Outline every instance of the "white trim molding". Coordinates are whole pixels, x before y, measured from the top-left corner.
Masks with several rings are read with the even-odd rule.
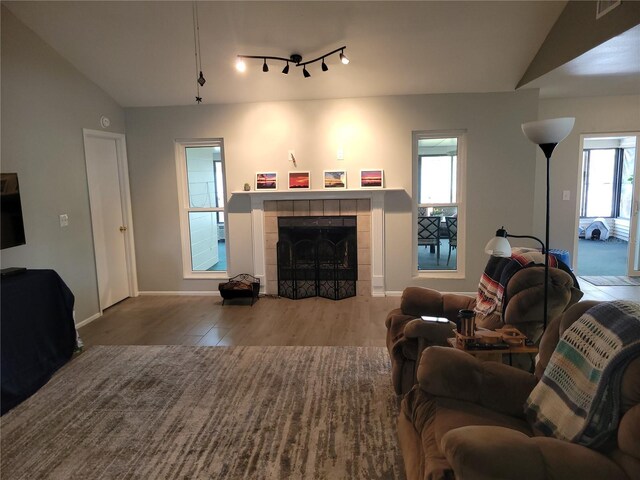
[[[102,313],[99,312],[75,324],[76,329],[80,328],[87,325],[95,320],[96,320],[102,316]]]

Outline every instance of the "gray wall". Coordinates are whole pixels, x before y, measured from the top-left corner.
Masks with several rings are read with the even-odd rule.
[[[577,197],[581,181],[580,162],[581,158],[580,139],[582,134],[640,132],[640,95],[540,100],[539,118],[576,117],[576,122],[571,134],[558,146],[551,157],[550,218],[550,240],[551,248],[558,248],[570,251],[575,262],[574,242],[577,236],[577,220],[579,199]],[[536,168],[536,184],[534,222],[534,228],[538,235],[544,236],[546,179],[545,181],[546,162],[543,154],[539,151],[537,155]],[[562,200],[562,190],[570,190],[570,201]]]
[[[56,270],[75,294],[76,321],[82,321],[98,312],[98,299],[82,133],[83,128],[100,129],[99,120],[101,115],[109,116],[112,122],[110,131],[124,133],[124,112],[108,95],[79,72],[18,20],[6,8],[2,6],[1,41],[1,168],[3,172],[18,172],[27,244],[1,251],[0,260],[2,267],[19,266]],[[69,214],[69,227],[60,229],[58,216],[64,213]]]
[[[360,168],[384,168],[386,186],[405,189],[406,193],[387,193],[386,232],[386,291],[400,291],[409,284],[429,286],[451,291],[474,291],[487,259],[483,251],[486,242],[502,224],[513,232],[526,233],[532,230],[535,163],[535,147],[522,134],[520,124],[537,117],[538,102],[537,91],[524,91],[514,93],[429,95],[205,106],[142,108],[126,109],[127,139],[140,291],[210,290],[215,288],[216,281],[182,279],[174,140],[188,138],[224,138],[228,197],[233,190],[241,190],[245,182],[253,185],[254,172],[276,170],[282,177],[292,168],[287,159],[288,149],[295,149],[299,170],[311,170],[312,188],[318,188],[323,169],[347,168],[349,188],[355,188]],[[412,131],[466,129],[468,133],[467,186],[467,274],[464,280],[412,279]],[[232,197],[230,204],[230,273],[253,272],[249,199]],[[341,143],[346,160],[336,161],[336,149]]]

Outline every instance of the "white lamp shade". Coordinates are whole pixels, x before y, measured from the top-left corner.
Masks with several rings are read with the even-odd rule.
[[[576,119],[572,117],[565,117],[559,118],[535,121],[522,124],[522,130],[526,137],[532,142],[537,145],[546,144],[558,144],[567,137],[573,128]]]
[[[500,257],[510,257],[512,253],[511,245],[507,239],[499,236],[495,236],[488,242],[485,248],[485,253],[493,256]]]

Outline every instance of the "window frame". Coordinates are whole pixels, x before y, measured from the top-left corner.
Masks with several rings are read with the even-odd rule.
[[[175,150],[180,228],[183,275],[183,279],[227,279],[230,259],[229,252],[230,247],[228,226],[227,195],[224,142],[222,138],[209,138],[205,139],[175,139]],[[223,213],[225,236],[225,244],[227,263],[227,271],[194,271],[192,267],[191,248],[191,235],[189,223],[189,212],[214,212],[218,214]],[[220,147],[222,182],[222,195],[223,205],[215,207],[191,207],[189,197],[186,150],[192,147]],[[214,178],[216,178],[216,173],[214,168]],[[218,195],[216,191],[216,204]]]
[[[413,275],[414,279],[425,278],[436,278],[465,279],[466,224],[466,194],[467,130],[425,130],[412,132],[412,154],[413,186],[412,211],[412,239]],[[418,231],[417,227],[419,206],[436,207],[456,206],[458,210],[457,253],[457,262],[456,269],[450,270],[418,270]],[[457,138],[456,193],[457,198],[455,203],[438,203],[420,204],[420,197],[421,157],[426,156],[419,153],[419,140],[428,139],[438,139],[441,138]]]
[[[589,170],[591,159],[591,152],[595,150],[614,150],[614,161],[611,198],[612,202],[611,210],[608,215],[602,217],[605,218],[618,218],[627,220],[631,217],[620,217],[620,207],[622,187],[622,171],[623,167],[624,147],[608,147],[584,148],[582,152],[583,157],[582,166],[582,174],[583,186],[581,194],[579,218],[597,218],[597,216],[590,216],[586,215],[588,206],[589,188]]]

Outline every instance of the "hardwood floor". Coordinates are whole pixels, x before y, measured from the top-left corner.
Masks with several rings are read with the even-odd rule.
[[[79,329],[80,336],[86,346],[99,344],[176,345],[208,345],[212,346],[255,345],[372,346],[384,346],[386,330],[383,323],[388,311],[399,306],[400,297],[355,297],[337,301],[319,298],[296,300],[263,296],[252,307],[239,301],[222,306],[220,297],[188,296],[141,296],[136,298],[130,298],[106,310],[101,318]],[[596,287],[582,280],[581,287],[585,294],[583,299],[606,300],[622,299],[640,301],[640,287]]]
[[[222,306],[220,297],[188,296],[142,296],[135,298],[129,298],[106,310],[101,318],[79,329],[79,334],[86,346],[101,344],[172,345],[208,345],[212,346],[257,345],[372,346],[384,346],[386,330],[384,324],[388,311],[400,305],[400,297],[354,297],[338,301],[319,298],[297,300],[269,297],[261,297],[252,307],[240,301]]]

